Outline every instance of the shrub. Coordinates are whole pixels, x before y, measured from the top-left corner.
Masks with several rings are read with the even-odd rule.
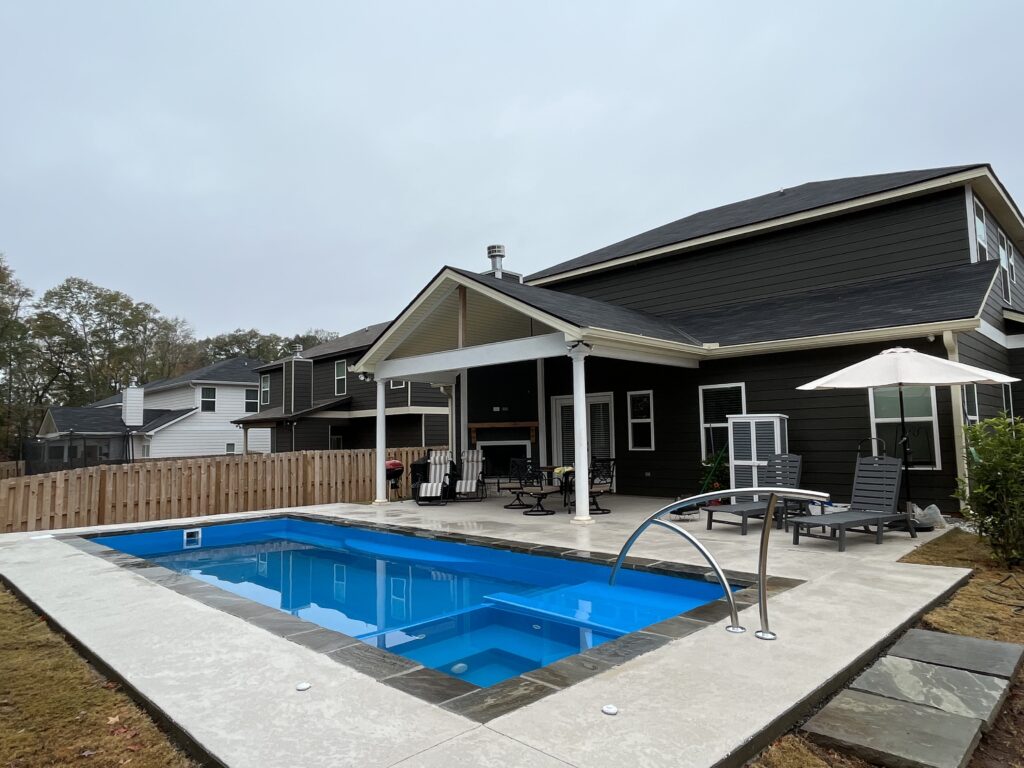
[[[956,496],[965,502],[964,514],[976,525],[979,534],[988,540],[996,557],[1002,564],[1010,566],[1024,563],[1024,418],[1011,419],[1005,415],[965,427],[968,481],[960,481]]]

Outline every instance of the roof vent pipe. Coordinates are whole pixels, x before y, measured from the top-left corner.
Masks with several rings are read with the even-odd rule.
[[[303,345],[298,343],[292,345],[293,357],[296,358],[302,358]]]
[[[505,255],[505,249],[504,245],[496,244],[487,246],[487,255],[491,262],[491,268],[496,278],[502,279],[502,262]]]

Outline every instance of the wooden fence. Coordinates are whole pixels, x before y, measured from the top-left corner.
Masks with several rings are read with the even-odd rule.
[[[375,485],[375,450],[340,450],[152,461],[121,465],[106,465],[0,480],[0,533],[55,529],[116,523],[127,523],[338,502],[367,502],[373,500]],[[402,497],[411,496],[410,463],[425,454],[425,448],[389,448],[386,457],[401,460],[406,466],[399,490]]]
[[[25,465],[24,461],[8,461],[6,462],[0,462],[0,480],[20,477],[25,474]]]

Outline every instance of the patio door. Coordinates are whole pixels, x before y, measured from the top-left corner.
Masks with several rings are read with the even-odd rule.
[[[587,394],[588,436],[589,458],[614,458],[614,427],[612,393],[607,393]],[[553,455],[556,459],[556,463],[562,466],[574,466],[574,410],[571,396],[552,396],[553,432]]]

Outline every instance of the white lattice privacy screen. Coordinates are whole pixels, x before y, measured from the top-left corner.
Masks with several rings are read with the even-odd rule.
[[[730,475],[731,487],[755,487],[763,482],[760,473],[771,455],[788,452],[787,416],[782,414],[744,414],[727,416],[730,439]],[[734,499],[734,501],[747,501],[752,499],[748,496]]]

